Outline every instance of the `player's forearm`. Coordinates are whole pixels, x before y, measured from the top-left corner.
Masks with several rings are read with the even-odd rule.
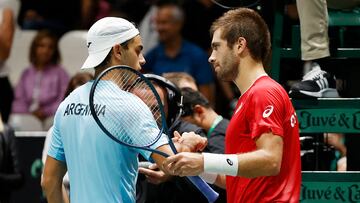
[[[240,176],[244,177],[251,178],[262,176],[273,176],[277,175],[280,171],[282,159],[283,151],[283,144],[282,137],[275,135],[271,133],[263,133],[256,141],[257,149],[253,151],[247,153],[237,154],[209,154],[205,153],[203,154],[204,160],[204,171],[208,173],[212,173],[223,174],[233,176]]]
[[[69,197],[65,187],[63,183],[62,185],[62,194],[64,201],[64,203],[70,203]]]
[[[42,186],[46,196],[48,203],[64,203],[69,202],[68,200],[66,201],[65,201],[64,197],[65,198],[62,191],[62,184],[58,182],[48,181],[44,182],[43,180],[42,182]]]
[[[164,162],[166,158],[163,156],[157,153],[152,153],[151,157],[155,162],[159,168],[163,171],[164,171],[163,168],[163,162]],[[159,147],[156,149],[165,153],[165,154],[172,155],[174,154],[171,149],[169,145],[163,145]]]
[[[276,175],[280,172],[281,158],[281,154],[280,157],[265,150],[257,150],[252,152],[241,154],[219,154],[203,153],[203,158],[204,164],[203,168],[205,173],[210,173],[227,175],[232,176],[240,176],[244,177],[251,178],[262,176],[271,176]]]
[[[262,176],[272,176],[276,175],[280,172],[281,162],[281,158],[278,157],[270,153],[265,150],[256,150],[256,151],[248,153],[238,155],[239,164],[238,165],[238,176],[241,176],[251,178]]]
[[[48,155],[46,162],[44,172],[41,181],[41,185],[44,192],[49,203],[64,203],[69,202],[68,198],[63,193],[63,179],[64,175],[66,172],[66,166],[59,162],[49,156]],[[56,165],[56,164],[60,164],[61,165]]]

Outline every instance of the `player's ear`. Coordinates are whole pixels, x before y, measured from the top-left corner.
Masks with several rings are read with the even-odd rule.
[[[246,40],[244,37],[239,37],[236,43],[236,48],[238,51],[238,53],[240,53],[245,49],[247,45],[247,41]]]
[[[204,110],[202,106],[197,104],[197,105],[194,106],[193,109],[194,114],[198,116],[202,119],[202,118],[204,114]]]
[[[122,49],[121,45],[117,44],[113,46],[113,52],[116,57],[120,57],[122,53],[122,51],[121,53]]]

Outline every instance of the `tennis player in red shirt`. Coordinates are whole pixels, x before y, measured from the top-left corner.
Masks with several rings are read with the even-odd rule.
[[[227,12],[213,23],[211,28],[212,40],[212,53],[208,61],[212,64],[219,79],[226,81],[233,81],[242,93],[228,127],[225,139],[225,154],[197,153],[182,153],[169,157],[164,163],[165,170],[170,174],[184,176],[200,175],[210,183],[214,183],[226,189],[227,193],[227,201],[231,203],[246,202],[299,202],[301,178],[301,170],[298,120],[294,109],[286,91],[266,74],[263,64],[269,56],[271,47],[269,30],[263,19],[254,11],[245,7]],[[189,137],[180,138],[180,142],[193,138]]]

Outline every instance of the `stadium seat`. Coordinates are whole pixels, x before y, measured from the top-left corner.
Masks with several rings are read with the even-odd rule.
[[[46,131],[50,129],[53,124],[54,116],[52,116],[47,118],[42,122],[43,130],[44,130]]]
[[[16,29],[15,34],[11,51],[10,56],[6,63],[9,68],[9,77],[11,82],[13,86],[15,86],[20,78],[23,71],[30,63],[29,60],[29,56],[30,46],[33,39],[37,33],[37,31],[33,30],[24,30]]]
[[[73,30],[75,31],[70,31],[64,34],[60,40],[59,43],[59,47],[62,58],[62,64],[69,74],[71,76],[75,75],[78,71],[79,72],[82,65],[86,59],[88,55],[86,44],[86,39],[87,31],[83,30]]]
[[[9,120],[9,124],[17,131],[44,131],[42,122],[32,115],[30,114],[11,114]]]

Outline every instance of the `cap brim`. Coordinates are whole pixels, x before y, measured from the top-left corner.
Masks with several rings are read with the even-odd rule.
[[[88,69],[93,68],[99,65],[106,57],[110,51],[112,47],[109,47],[111,48],[102,51],[90,54],[89,55],[82,66],[81,69]]]

